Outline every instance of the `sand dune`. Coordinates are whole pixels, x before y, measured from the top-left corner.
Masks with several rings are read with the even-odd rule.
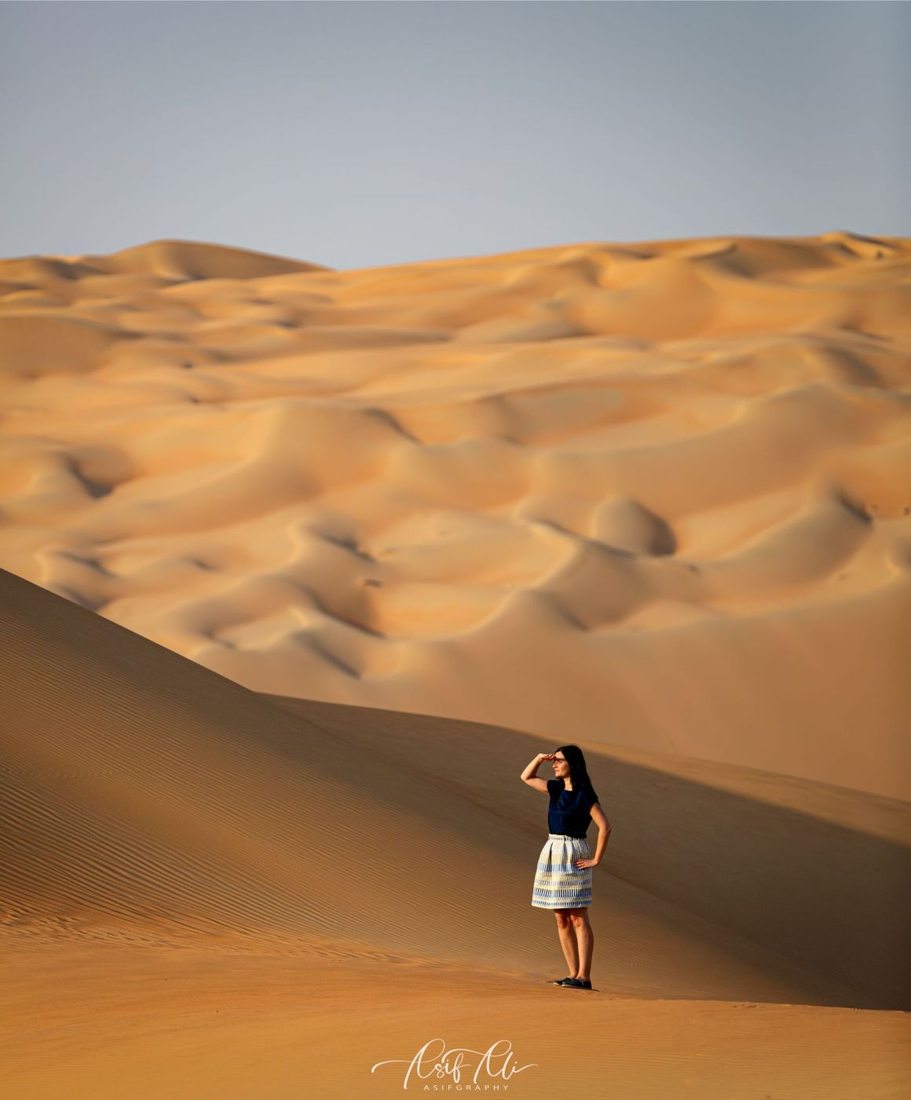
[[[595,1037],[576,1058],[575,1088],[615,1087],[630,1097],[662,1097],[685,1076],[706,1096],[724,1096],[731,1086],[800,1088],[811,1063],[814,1081],[831,1095],[899,1095],[908,1040],[903,919],[911,894],[909,809],[904,803],[728,766],[587,746],[603,797],[620,825],[597,877],[593,922],[600,947],[598,993],[584,1004],[553,1000],[573,993],[547,985],[555,955],[550,917],[529,907],[530,867],[541,841],[544,800],[517,781],[517,770],[542,742],[524,733],[449,720],[263,697],[18,577],[0,573],[4,716],[0,746],[0,888],[5,965],[3,1062],[11,1096],[116,1096],[127,1073],[135,1097],[291,1096],[315,1087],[329,1098],[401,1092],[401,1077],[371,1078],[368,1067],[385,1058],[407,1057],[440,1031],[454,1044],[491,1043],[505,1036],[540,1073],[522,1084],[526,1096],[560,1095],[563,1062],[553,1050],[588,1028]],[[779,1051],[773,1070],[756,1054],[761,1043]]]
[[[596,243],[344,272],[262,253],[187,241],[157,241],[108,256],[36,256],[0,261],[0,698],[0,935],[5,981],[0,1046],[4,1097],[141,1098],[203,1100],[401,1095],[401,1073],[369,1074],[378,1060],[410,1057],[433,1036],[481,1050],[506,1037],[529,1068],[509,1090],[527,1097],[897,1097],[908,1091],[911,866],[911,628],[911,240],[835,232],[819,236]],[[529,906],[533,862],[544,837],[546,802],[516,778],[532,753],[571,740],[583,745],[614,832],[595,881],[595,992],[581,995],[546,984],[561,969],[551,917]]]
[[[817,237],[697,239],[572,246],[345,272],[216,245],[163,240],[107,256],[30,257],[0,262],[1,566],[257,691],[499,724],[556,738],[705,758],[905,799],[910,798],[911,520],[911,240],[834,232]]]
[[[54,920],[63,898],[77,924],[106,919],[194,931],[326,937],[369,943],[370,948],[528,970],[528,940],[540,940],[541,915],[529,907],[528,861],[540,846],[545,803],[515,778],[540,743],[518,732],[435,719],[429,731],[410,716],[265,699],[12,575],[2,575],[4,636],[16,648],[6,661],[6,681],[16,700],[4,744],[8,802],[7,835],[13,855],[6,870],[9,925]],[[897,943],[881,929],[876,945],[886,964],[879,975],[825,955],[813,961],[796,949],[790,968],[777,950],[757,950],[764,940],[756,918],[737,931],[758,936],[758,946],[711,925],[711,905],[693,919],[685,909],[700,909],[695,897],[658,885],[669,869],[647,846],[634,810],[627,880],[622,864],[600,911],[614,943],[641,936],[640,923],[652,924],[649,972],[641,991],[766,999],[805,996],[833,1003],[889,999]],[[858,795],[863,823],[885,847],[901,842],[904,805]],[[593,747],[605,770],[622,771],[618,807],[639,803],[638,815],[662,819],[646,810],[654,777],[646,765],[640,773]],[[700,795],[682,796],[685,817],[696,820]],[[755,889],[773,869],[754,859]],[[34,847],[22,857],[14,843],[24,832]],[[536,944],[543,964],[553,951],[548,941]],[[478,750],[491,760],[491,768],[477,769]],[[639,989],[634,975],[616,978]]]

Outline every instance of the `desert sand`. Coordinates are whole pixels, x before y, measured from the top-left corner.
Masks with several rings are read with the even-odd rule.
[[[741,238],[576,246],[344,273],[205,244],[159,242],[106,257],[30,258],[0,262],[2,375],[1,566],[259,692],[497,723],[565,741],[578,738],[743,765],[896,797],[911,798],[911,739],[907,738],[911,538],[911,241],[833,233],[817,238]]]
[[[408,1058],[433,1037],[479,1050],[508,1039],[523,1070],[504,1092],[515,1097],[903,1097],[910,1086],[911,702],[911,240],[837,232],[809,238],[728,238],[575,246],[346,272],[222,246],[166,240],[107,256],[30,257],[0,262],[0,613],[4,638],[0,863],[4,1097],[379,1098],[402,1094],[402,1068],[374,1063]],[[564,971],[550,915],[529,906],[534,860],[546,833],[546,800],[517,779],[530,756],[570,740],[582,745],[614,832],[595,878],[593,990],[587,994],[546,984]]]

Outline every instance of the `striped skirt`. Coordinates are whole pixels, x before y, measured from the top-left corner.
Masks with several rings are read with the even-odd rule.
[[[591,858],[591,852],[587,839],[550,833],[539,855],[533,888],[531,905],[538,908],[549,909],[578,908],[590,906],[592,902],[592,868],[576,868],[574,861],[580,858]]]

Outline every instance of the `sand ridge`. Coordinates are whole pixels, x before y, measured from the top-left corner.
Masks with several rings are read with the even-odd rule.
[[[297,711],[286,701],[271,701],[11,574],[0,574],[3,635],[11,644],[2,669],[9,699],[2,743],[4,875],[5,927],[34,934],[113,930],[113,940],[138,935],[166,944],[200,940],[297,945],[322,957],[336,943],[349,944],[354,956],[460,962],[520,974],[548,964],[554,948],[530,902],[530,870],[546,834],[546,802],[516,778],[536,748],[527,734],[440,721],[430,735],[400,715],[397,740],[384,712]],[[761,934],[760,924],[695,904],[684,874],[675,887],[655,860],[668,843],[636,848],[604,883],[598,920],[616,947],[610,982],[615,991],[871,1005],[896,997],[888,965],[861,973],[801,950],[799,928],[791,950]],[[887,849],[911,835],[911,824],[861,797],[861,815]],[[650,800],[648,772],[629,771],[617,785],[637,792],[633,801],[643,808]],[[743,891],[763,892],[773,871],[756,860]],[[896,953],[882,915],[876,944],[886,964]],[[644,833],[622,794],[618,806],[633,837]],[[831,934],[842,947],[862,930],[847,923]],[[682,816],[697,817],[698,785],[683,800]],[[842,841],[843,878],[855,863]],[[597,754],[605,778],[616,764]],[[877,865],[870,848],[856,863]],[[479,753],[493,765],[477,774]],[[606,785],[605,806],[617,801]]]
[[[0,669],[0,888],[4,989],[0,1051],[7,1096],[113,1097],[127,1085],[135,1097],[247,1100],[262,1094],[291,1099],[316,1088],[330,1098],[401,1094],[400,1074],[373,1079],[369,1068],[381,1059],[408,1058],[432,1037],[481,1050],[504,1037],[533,1069],[515,1096],[566,1096],[564,1045],[575,1043],[573,1092],[610,1089],[634,1100],[658,1100],[686,1086],[706,1097],[797,1093],[815,1098],[899,1097],[907,1083],[908,1013],[892,1007],[902,1003],[911,820],[907,803],[704,761],[586,745],[603,801],[619,826],[597,875],[592,921],[601,945],[594,991],[585,1002],[547,983],[556,959],[550,917],[529,907],[531,867],[543,835],[545,801],[518,781],[516,770],[541,740],[517,731],[449,720],[262,696],[13,574],[0,572],[0,633],[6,642]]]

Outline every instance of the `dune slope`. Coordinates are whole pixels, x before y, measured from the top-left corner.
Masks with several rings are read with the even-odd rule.
[[[517,779],[536,744],[527,734],[441,721],[431,734],[401,715],[396,734],[386,725],[386,712],[316,713],[303,717],[17,577],[2,574],[2,627],[10,647],[3,664],[9,702],[3,735],[5,924],[13,928],[161,937],[162,942],[247,937],[334,950],[463,962],[529,975],[552,959],[552,917],[529,906],[534,861],[546,835],[546,801]],[[734,895],[767,892],[774,869],[743,850],[729,861],[755,865],[735,883],[711,870],[713,828],[697,829],[697,816],[721,796],[693,781],[672,811],[690,830],[671,851],[689,867],[669,875],[655,836],[641,832],[656,773],[597,754],[606,783],[602,797],[634,839],[615,843],[595,917],[615,947],[606,962],[614,989],[688,996],[888,1006],[902,993],[893,983],[897,946],[887,907],[876,893],[863,915],[828,917],[832,938],[843,949],[866,937],[871,945],[862,967],[808,952],[809,928],[780,943],[744,918]],[[831,859],[837,846],[845,861],[831,884],[819,876],[817,890],[848,886],[857,864],[874,862],[872,877],[891,871],[891,890],[903,890],[900,862],[888,856],[909,829],[902,805],[863,799],[856,824],[870,831],[852,859],[840,838],[816,840],[815,857]],[[755,811],[773,843],[788,824],[780,808]],[[813,900],[811,894],[789,904],[797,914]],[[730,818],[750,813],[730,798]],[[614,795],[610,776],[616,769],[622,794]],[[695,873],[703,878],[701,891],[686,885]],[[746,836],[757,829],[743,816]],[[724,804],[710,811],[723,819]]]
[[[658,1100],[686,1086],[704,1097],[795,1093],[812,1097],[897,1097],[907,1083],[908,1013],[901,1010],[903,957],[896,916],[907,910],[908,807],[884,799],[738,768],[591,746],[593,770],[618,829],[596,881],[597,978],[587,1001],[547,984],[557,956],[550,916],[529,907],[531,868],[544,832],[544,800],[518,781],[517,770],[541,742],[525,733],[462,722],[261,696],[16,576],[0,572],[3,720],[0,724],[0,945],[5,959],[0,1051],[6,1095],[17,1099],[60,1094],[105,1100],[128,1093],[141,1100],[273,1097],[401,1095],[402,1066],[369,1072],[378,1061],[409,1058],[433,1037],[480,1051],[505,1038],[525,1070],[523,1096],[567,1096],[563,1048],[589,1035],[574,1059],[573,1090]]]

